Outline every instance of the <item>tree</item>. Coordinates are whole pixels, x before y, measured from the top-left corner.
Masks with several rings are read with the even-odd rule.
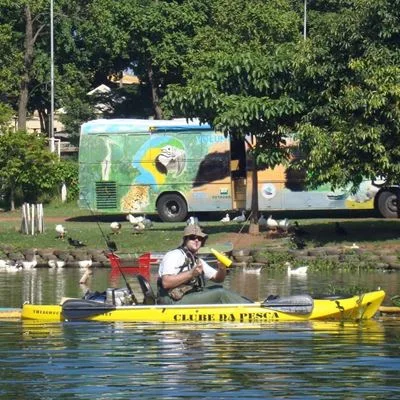
[[[192,42],[197,30],[206,22],[206,14],[209,7],[202,1],[183,1],[179,2],[161,1],[147,1],[145,5],[137,7],[137,12],[132,15],[131,28],[131,43],[127,49],[136,72],[148,86],[153,105],[155,118],[160,119],[165,117],[161,104],[167,86],[172,83],[179,83],[183,81],[183,68],[187,54],[193,47]]]
[[[285,141],[285,135],[300,118],[303,108],[293,76],[299,38],[299,17],[291,9],[289,3],[283,1],[265,2],[255,0],[244,3],[239,1],[214,2],[215,10],[211,10],[209,23],[204,29],[199,31],[196,38],[198,46],[185,73],[188,81],[184,84],[170,86],[165,101],[166,106],[178,113],[187,117],[199,117],[224,133],[243,140],[249,135],[256,138],[255,146],[250,150],[253,157],[253,183],[252,212],[250,232],[258,233],[258,206],[257,169],[259,164],[272,168],[288,158],[289,154]]]
[[[388,186],[400,183],[400,49],[398,45],[400,38],[399,24],[400,18],[400,1],[381,0],[372,4],[357,0],[345,3],[331,2],[337,8],[328,12],[314,12],[313,17],[314,24],[310,26],[309,47],[301,68],[297,72],[299,81],[308,82],[308,99],[309,105],[299,127],[299,136],[303,151],[306,156],[303,165],[308,169],[308,179],[311,187],[330,182],[334,188],[350,185],[356,188],[364,178],[373,180],[379,176],[384,178]]]
[[[22,131],[12,132],[9,130],[0,135],[0,186],[7,195],[10,200],[10,206],[11,210],[15,210],[15,203],[17,192],[20,191],[25,201],[36,201],[40,194],[52,191],[57,183],[55,174],[57,161],[57,156],[47,150],[44,139]]]

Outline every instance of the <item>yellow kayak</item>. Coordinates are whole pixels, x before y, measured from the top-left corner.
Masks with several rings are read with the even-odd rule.
[[[107,302],[78,299],[68,299],[59,305],[43,305],[23,304],[21,318],[27,320],[56,321],[86,320],[91,321],[117,321],[147,323],[171,323],[210,324],[214,323],[259,324],[273,322],[320,320],[337,320],[356,321],[372,318],[378,310],[382,303],[386,293],[380,290],[344,298],[332,298],[316,299],[306,295],[302,295],[274,298],[259,302],[240,304],[184,305],[149,305],[145,304],[125,305],[117,305]]]

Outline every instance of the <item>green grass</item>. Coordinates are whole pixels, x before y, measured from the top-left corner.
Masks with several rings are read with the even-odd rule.
[[[68,218],[63,224],[68,231],[68,236],[83,241],[89,248],[106,249],[105,242],[102,233],[107,234],[111,233],[109,225],[113,220],[119,220],[123,226],[120,235],[111,235],[111,239],[115,241],[121,253],[140,253],[146,251],[165,251],[175,247],[180,244],[185,223],[165,223],[156,221],[151,229],[141,234],[133,234],[129,223],[123,215],[95,215],[89,211],[78,209],[75,204],[66,204],[57,203],[44,206],[45,233],[33,235],[20,234],[19,230],[21,225],[21,211],[0,213],[0,250],[9,247],[17,249],[35,248],[42,249],[71,249],[67,241],[56,238],[55,226],[57,222],[53,218],[62,217]],[[282,218],[286,216],[292,220],[296,219],[308,233],[303,237],[309,247],[350,245],[354,242],[360,245],[371,245],[375,247],[397,246],[400,235],[400,220],[387,220],[370,215],[362,216],[343,215],[310,216],[305,213],[282,213],[273,213],[275,218]],[[224,225],[219,222],[221,215],[217,214],[199,215],[200,222],[204,229],[209,235],[207,245],[212,245],[226,241],[228,233],[238,233],[241,228],[241,224],[233,223]],[[335,221],[340,221],[341,225],[349,232],[346,236],[336,236],[335,229]],[[284,239],[265,239],[263,243],[265,247],[280,242],[290,244]],[[260,247],[259,240],[252,243],[247,243],[246,247]],[[248,233],[248,226],[245,226],[241,232]],[[243,247],[240,243],[233,243],[238,247]]]

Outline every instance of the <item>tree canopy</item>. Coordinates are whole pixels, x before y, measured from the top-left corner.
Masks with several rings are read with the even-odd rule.
[[[247,1],[231,0],[138,0],[127,2],[112,0],[60,0],[55,3],[55,30],[56,106],[67,110],[65,120],[74,131],[82,121],[93,117],[93,103],[86,93],[101,83],[112,85],[108,78],[130,68],[141,78],[141,85],[132,91],[113,85],[114,113],[107,116],[174,116],[199,117],[225,133],[241,138],[251,135],[257,138],[253,153],[255,162],[272,167],[288,159],[287,136],[295,133],[304,156],[302,164],[308,171],[307,179],[312,187],[329,182],[333,187],[351,184],[357,186],[363,178],[384,177],[389,184],[400,182],[399,156],[400,30],[400,0],[379,0],[373,3],[366,0],[308,0],[307,5],[307,39],[303,38],[303,2],[296,0]],[[0,75],[1,103],[19,111],[20,120],[27,111],[39,110],[45,128],[49,106],[49,5],[47,1],[15,0],[0,0],[1,13],[0,24]]]
[[[0,188],[5,195],[10,199],[10,207],[13,211],[15,207],[15,200],[17,195],[27,201],[37,201],[40,195],[44,193],[53,191],[55,186],[58,182],[59,176],[55,173],[57,168],[58,161],[57,157],[54,153],[50,153],[42,137],[34,136],[23,131],[13,132],[9,130],[0,135]]]

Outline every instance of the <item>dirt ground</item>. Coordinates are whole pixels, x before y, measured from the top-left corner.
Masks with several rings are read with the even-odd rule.
[[[246,233],[229,233],[221,240],[218,241],[223,242],[230,242],[233,244],[233,248],[238,250],[241,249],[248,249],[261,247],[271,241],[267,238],[265,233],[261,233],[257,235],[253,235]]]

